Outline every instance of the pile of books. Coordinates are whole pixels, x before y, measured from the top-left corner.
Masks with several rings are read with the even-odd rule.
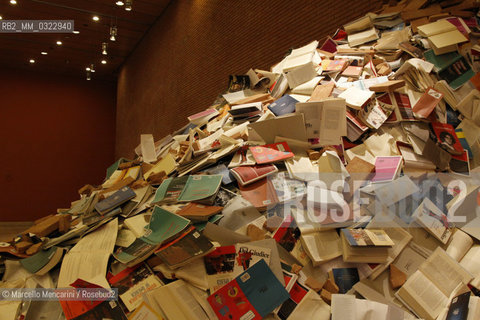
[[[402,0],[341,27],[334,35],[305,45],[296,43],[284,59],[268,70],[252,69],[243,75],[231,75],[225,89],[208,109],[190,116],[186,126],[157,141],[152,134],[141,135],[135,159],[120,159],[109,167],[102,185],[85,185],[70,206],[42,219],[7,243],[0,244],[2,288],[60,288],[100,290],[118,289],[118,299],[41,301],[0,300],[1,319],[35,318],[66,319],[355,319],[479,319],[480,269],[480,74],[480,60],[478,15],[480,4],[476,1],[444,1]]]

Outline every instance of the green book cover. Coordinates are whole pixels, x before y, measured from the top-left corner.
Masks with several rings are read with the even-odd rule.
[[[188,181],[189,176],[181,176],[183,177],[169,178],[164,180],[156,192],[155,197],[152,203],[172,203],[176,202],[184,189]]]
[[[433,50],[427,50],[424,54],[426,60],[431,63],[434,64],[434,68],[440,78],[446,80],[449,85],[455,90],[460,87],[473,77],[475,73],[470,66],[464,57],[457,52],[457,51],[440,55],[435,55]]]
[[[172,239],[190,225],[190,220],[156,206],[155,205],[149,225],[146,228],[146,232],[145,236],[141,238],[144,241],[151,244],[160,244],[168,241]]]
[[[436,72],[440,72],[449,66],[453,63],[461,58],[461,55],[457,52],[452,52],[440,55],[435,55],[434,51],[433,50],[429,50],[424,52],[424,56],[426,60],[427,61],[433,64],[434,64],[435,70]]]
[[[119,165],[125,162],[127,162],[132,161],[125,158],[121,158],[119,159],[109,167],[107,168],[106,172],[106,176],[105,180],[108,180],[113,173],[118,169]]]
[[[54,246],[55,247],[52,247],[47,250],[42,250],[35,254],[27,258],[20,260],[20,262],[24,268],[30,272],[31,273],[35,273],[37,272],[45,266],[52,258],[56,252],[59,248]]]
[[[178,198],[179,201],[196,201],[211,197],[215,195],[218,191],[220,187],[223,176],[221,175],[192,175],[188,177],[187,184]]]
[[[162,201],[164,199],[169,185],[173,179],[174,178],[169,178],[165,180],[164,180],[160,186],[157,189],[155,193],[155,196],[152,202],[152,204],[158,203]]]

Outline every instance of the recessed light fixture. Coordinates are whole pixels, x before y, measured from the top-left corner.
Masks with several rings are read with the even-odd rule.
[[[48,53],[44,51],[42,51],[41,54],[44,55],[48,55]]]
[[[73,32],[74,34],[78,34],[81,32],[77,30],[74,30]]]
[[[90,71],[91,70],[90,67],[86,67],[86,71]]]
[[[4,17],[0,16],[0,20],[4,19],[2,18]]]
[[[34,64],[35,62],[35,60],[34,59],[30,59],[29,62],[30,64]]]
[[[94,17],[93,15],[92,19],[95,21],[99,21],[101,19],[99,17],[95,15]]]
[[[58,40],[57,42],[56,40],[56,44],[60,46],[61,44],[62,46],[62,41]]]
[[[125,3],[125,10],[127,11],[131,11],[132,9],[132,4],[133,0],[126,0]]]
[[[107,64],[107,61],[105,60],[101,60],[102,65],[103,64]]]
[[[15,5],[17,4],[17,1],[15,0],[10,0],[10,4]]]
[[[124,5],[124,1],[119,1],[121,0],[117,1],[116,0],[116,5],[119,6],[123,6]]]

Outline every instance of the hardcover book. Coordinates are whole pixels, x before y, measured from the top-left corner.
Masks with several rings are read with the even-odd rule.
[[[348,292],[356,283],[360,281],[358,270],[357,268],[333,268],[332,273],[335,283],[339,288],[339,293],[344,294]]]
[[[275,116],[279,116],[295,112],[295,105],[298,101],[289,95],[287,94],[284,96],[272,103],[267,107]]]
[[[359,263],[385,263],[388,259],[389,247],[383,246],[369,247],[355,246],[351,246],[344,232],[340,233],[342,244],[343,254],[343,258],[344,262]]]
[[[374,247],[383,246],[390,247],[394,245],[394,243],[385,231],[380,229],[341,229],[341,231],[344,235],[348,242],[348,244],[354,247]]]

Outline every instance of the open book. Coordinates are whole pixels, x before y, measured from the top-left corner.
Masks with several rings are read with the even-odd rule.
[[[456,230],[448,247],[447,247],[446,251],[452,258],[460,263],[460,265],[473,275],[474,277],[470,284],[471,285],[478,289],[480,288],[480,245],[474,245],[473,239],[467,234],[460,230]]]
[[[397,320],[412,319],[414,318],[398,307],[368,300],[358,299],[353,295],[334,294],[332,297],[331,313],[332,311],[332,320],[342,320],[346,319],[357,320],[367,320],[371,319],[380,320]]]
[[[183,320],[206,320],[214,318],[214,315],[205,298],[201,296],[204,292],[189,285],[182,280],[178,280],[144,294],[144,299],[151,308],[168,319]]]
[[[395,295],[418,316],[430,320],[434,320],[448,304],[451,295],[456,295],[456,291],[464,285],[468,284],[472,278],[469,272],[466,270],[457,262],[452,258],[441,248],[437,248],[434,252],[405,283]]]

